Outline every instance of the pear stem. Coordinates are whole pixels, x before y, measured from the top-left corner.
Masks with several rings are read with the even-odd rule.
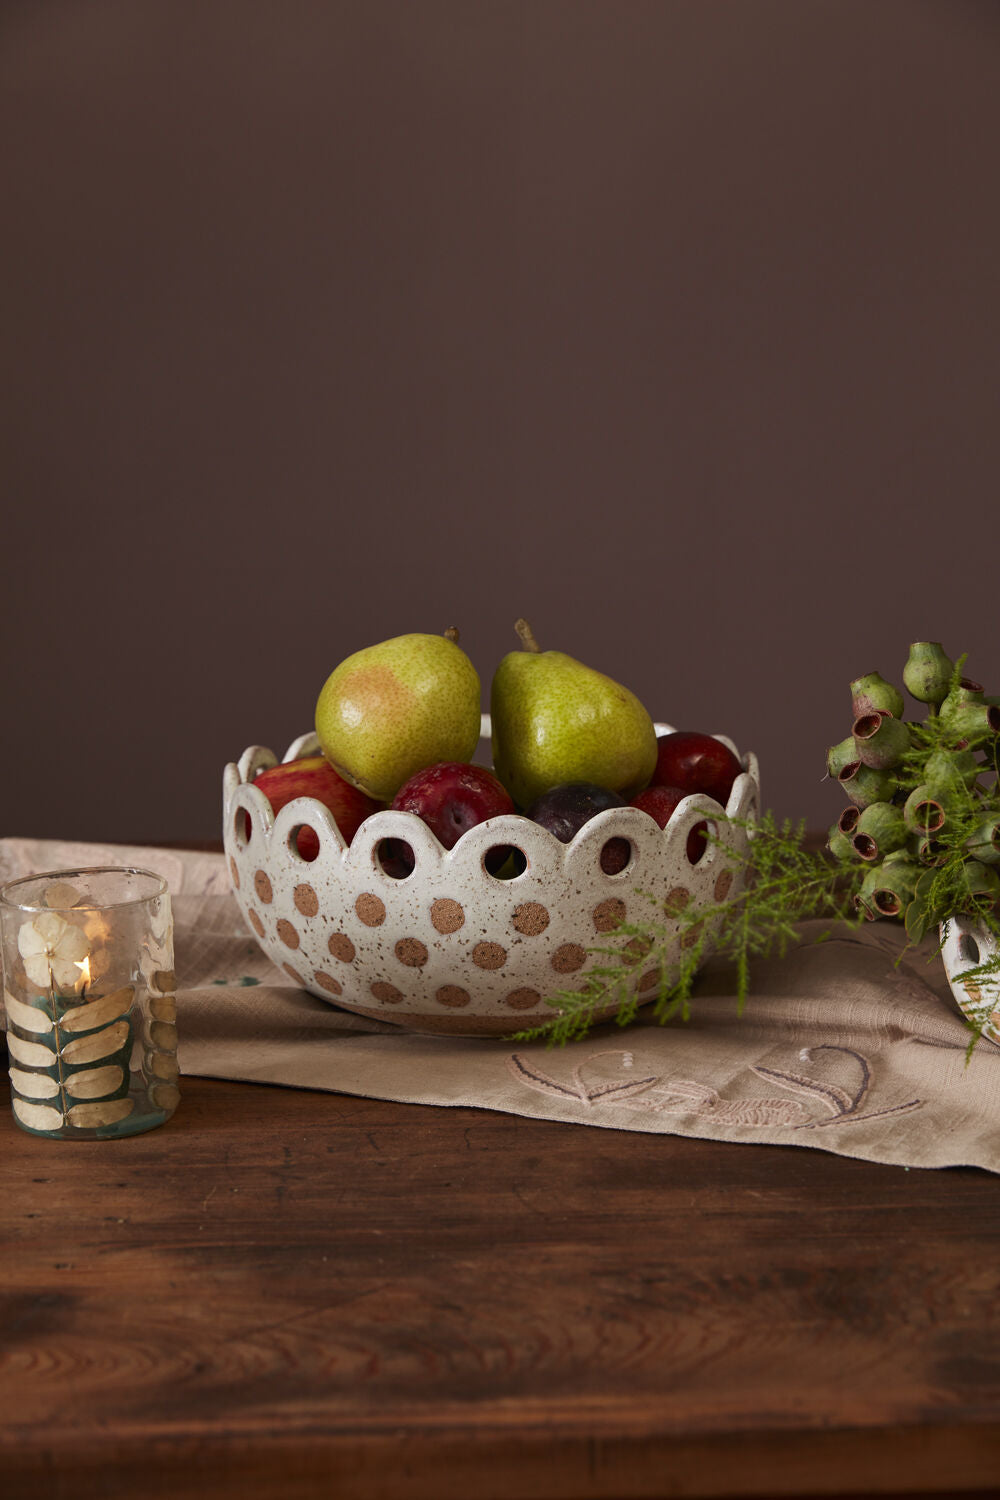
[[[533,653],[540,653],[541,649],[538,644],[530,626],[526,620],[519,618],[515,623],[514,628],[521,642],[523,649]]]
[[[458,645],[459,639],[459,631],[458,627],[451,625],[443,631],[444,637],[453,643]]]

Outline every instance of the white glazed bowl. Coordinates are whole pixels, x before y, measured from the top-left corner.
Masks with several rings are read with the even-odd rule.
[[[596,945],[623,949],[623,962],[636,968],[636,994],[652,1000],[658,979],[625,950],[631,938],[611,931],[622,921],[676,920],[677,909],[692,903],[709,911],[741,889],[741,863],[726,856],[747,849],[747,830],[722,821],[701,859],[692,866],[685,849],[692,826],[723,811],[715,800],[699,793],[684,799],[663,831],[638,808],[609,809],[592,818],[567,846],[522,815],[493,818],[464,834],[448,852],[415,814],[383,810],[367,818],[347,847],[329,810],[313,798],[299,798],[274,815],[266,798],[252,783],[259,771],[278,763],[273,751],[252,746],[224,772],[224,844],[235,896],[262,949],[299,985],[339,1007],[416,1032],[502,1036],[553,1017],[544,997],[582,982],[597,959],[586,951]],[[730,817],[753,820],[759,809],[759,771],[755,755],[746,754],[725,811]],[[408,879],[394,879],[381,868],[379,846],[384,839],[406,840],[417,860]],[[507,881],[490,876],[483,864],[487,851],[503,844],[521,849],[527,862],[523,873]],[[610,876],[600,869],[601,849],[614,836],[630,841],[632,856],[624,870]],[[317,833],[320,851],[314,861],[302,859],[295,842],[303,824]],[[319,752],[315,735],[303,735],[288,748],[284,761]],[[489,715],[483,715],[482,733],[489,740]],[[739,755],[731,740],[718,737]]]

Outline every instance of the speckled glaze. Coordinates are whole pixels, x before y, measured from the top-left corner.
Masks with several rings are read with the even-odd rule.
[[[952,992],[963,1014],[977,1026],[982,1022],[982,1035],[1000,1045],[1000,981],[987,979],[979,982],[960,982],[957,976],[989,961],[997,955],[998,947],[995,939],[981,922],[957,915],[941,924],[939,935],[942,946],[942,960]]]
[[[692,867],[685,850],[692,825],[721,812],[718,802],[699,794],[684,799],[664,831],[637,808],[610,809],[594,817],[568,846],[520,815],[496,817],[469,831],[447,852],[417,815],[392,811],[378,812],[364,822],[347,848],[329,810],[310,797],[291,802],[276,815],[252,779],[278,758],[267,748],[251,747],[224,772],[224,844],[235,896],[261,947],[296,983],[337,1006],[418,1032],[500,1036],[552,1017],[544,997],[583,981],[596,958],[586,951],[596,944],[618,948],[636,973],[636,994],[653,999],[658,978],[627,947],[634,939],[612,933],[620,921],[670,920],[691,903],[710,911],[740,889],[740,864],[726,853],[746,849],[746,830],[718,823],[719,840]],[[732,817],[752,819],[759,809],[759,772],[755,755],[746,754],[725,811]],[[417,865],[408,879],[394,879],[381,868],[378,851],[382,839],[404,839],[414,851]],[[499,844],[521,849],[528,865],[515,879],[497,880],[484,869],[485,853]],[[600,869],[601,848],[613,836],[629,839],[633,856],[623,871],[609,876]],[[304,823],[315,829],[320,845],[317,859],[306,862],[297,851],[295,835]],[[304,735],[287,748],[284,761],[317,752],[316,736]],[[482,734],[489,738],[489,716],[483,715]]]

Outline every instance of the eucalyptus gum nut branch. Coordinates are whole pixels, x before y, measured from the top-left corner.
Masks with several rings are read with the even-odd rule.
[[[870,712],[885,712],[896,718],[900,718],[904,710],[904,698],[897,688],[878,673],[874,672],[854,680],[850,685],[853,712],[855,719]]]
[[[906,845],[907,831],[901,810],[887,803],[882,802],[873,804],[863,810],[859,818],[852,841],[857,854],[866,861],[872,861]]]
[[[827,753],[826,767],[828,776],[832,779],[838,779],[842,770],[848,765],[857,761],[859,757],[853,735],[830,747]]]
[[[862,716],[855,721],[852,732],[856,758],[860,758],[863,764],[877,770],[887,770],[897,766],[911,744],[910,732],[903,722],[884,712],[873,712]]]
[[[938,832],[944,824],[947,816],[945,807],[932,793],[930,788],[925,784],[921,784],[912,791],[907,798],[903,808],[904,821],[909,831],[921,834]]]
[[[862,809],[876,803],[887,802],[893,795],[898,787],[894,778],[886,772],[878,771],[857,761],[845,767],[838,777],[839,782],[850,801]]]
[[[965,846],[978,862],[991,865],[1000,864],[1000,815],[996,815],[983,822],[968,838]]]
[[[938,642],[917,642],[911,644],[907,661],[903,670],[904,685],[911,696],[918,701],[936,706],[942,702],[949,689],[954,669],[953,664]]]

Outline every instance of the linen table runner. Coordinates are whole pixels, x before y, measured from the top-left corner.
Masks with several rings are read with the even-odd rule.
[[[172,884],[181,1074],[258,1082],[433,1105],[469,1106],[616,1130],[672,1134],[736,1142],[796,1145],[907,1167],[975,1166],[1000,1172],[1000,1047],[982,1039],[968,1059],[969,1034],[950,991],[933,939],[901,960],[905,939],[894,922],[839,929],[822,943],[813,940],[828,927],[805,923],[802,943],[785,957],[754,964],[750,1000],[738,1016],[731,970],[723,961],[710,961],[698,982],[688,1022],[678,1018],[663,1026],[641,1019],[624,1030],[608,1022],[565,1049],[493,1039],[422,1036],[342,1011],[294,986],[257,947],[230,892],[223,856],[179,851],[10,839],[0,841],[0,877],[73,865],[134,862],[161,871]]]

